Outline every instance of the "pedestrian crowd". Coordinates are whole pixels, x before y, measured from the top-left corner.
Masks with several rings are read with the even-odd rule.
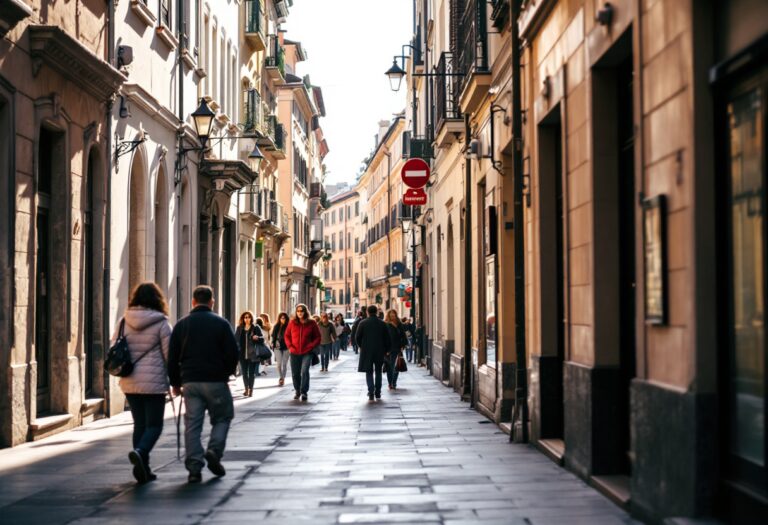
[[[382,379],[385,371],[389,390],[397,390],[398,376],[416,359],[415,350],[420,344],[420,331],[406,318],[400,319],[394,308],[385,313],[373,304],[360,311],[350,327],[341,314],[311,315],[306,305],[298,304],[292,317],[286,312],[279,313],[273,325],[267,313],[256,315],[249,311],[242,312],[234,330],[229,321],[215,313],[213,288],[203,285],[194,288],[190,313],[171,327],[166,299],[158,286],[152,282],[139,284],[132,291],[125,313],[117,324],[105,363],[108,372],[120,377],[119,385],[125,395],[133,420],[132,449],[128,455],[136,481],[141,484],[157,479],[150,466],[150,453],[162,433],[167,394],[176,415],[175,397],[181,399],[178,409],[177,436],[180,440],[180,424],[183,404],[185,462],[189,483],[200,483],[204,466],[218,478],[227,472],[222,464],[229,428],[234,415],[234,404],[229,382],[239,366],[244,397],[252,397],[256,378],[267,373],[263,368],[274,364],[278,375],[278,386],[284,386],[289,362],[295,401],[307,402],[310,388],[310,367],[320,363],[320,372],[329,372],[330,361],[340,360],[340,353],[350,346],[359,358],[358,371],[366,374],[369,403],[381,399]],[[206,411],[211,425],[207,447],[203,447],[201,437]]]

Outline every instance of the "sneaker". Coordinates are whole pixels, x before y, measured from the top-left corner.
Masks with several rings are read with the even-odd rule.
[[[381,394],[382,393],[378,392],[375,394],[376,400],[381,399]]]
[[[301,396],[301,400],[303,401],[307,401],[308,399],[308,395],[306,394],[302,394]]]
[[[190,472],[188,476],[188,483],[192,484],[199,483],[202,481],[202,476],[200,472]]]
[[[373,393],[369,393],[368,396],[369,401],[373,401],[374,399],[374,395]]]
[[[133,476],[139,484],[143,484],[149,481],[149,475],[143,459],[138,449],[133,449],[128,455],[129,460],[133,466]]]
[[[206,459],[208,469],[215,475],[218,477],[224,476],[226,472],[217,455],[214,451],[208,450],[205,454],[205,461]]]
[[[301,397],[300,396],[299,392],[296,392],[293,399],[296,400],[297,400]]]

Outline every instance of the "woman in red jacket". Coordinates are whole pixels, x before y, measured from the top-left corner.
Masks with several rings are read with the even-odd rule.
[[[289,350],[292,376],[295,393],[294,399],[307,401],[310,378],[309,369],[312,363],[312,353],[320,343],[321,337],[317,323],[310,318],[306,305],[300,303],[296,308],[296,315],[289,323],[284,335],[284,338]]]

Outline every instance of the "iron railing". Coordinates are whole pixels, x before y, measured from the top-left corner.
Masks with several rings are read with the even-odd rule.
[[[282,76],[285,77],[285,53],[284,49],[280,44],[279,39],[277,35],[270,35],[269,54],[266,58],[265,64],[267,68],[277,68]]]
[[[459,77],[458,92],[460,93],[466,78],[476,72],[488,72],[488,64],[487,28],[486,17],[486,0],[465,0],[464,12],[462,16],[460,29],[461,33],[460,38],[461,46],[459,50],[458,63],[459,71],[466,73],[467,77]]]
[[[261,112],[262,110],[262,101],[259,92],[255,89],[249,89],[244,92],[244,100],[243,117],[244,115],[243,128],[245,133],[255,133],[260,126],[262,118]]]
[[[246,16],[245,17],[245,34],[253,34],[258,33],[263,35],[265,27],[265,19],[263,5],[263,0],[246,0],[245,7]]]
[[[443,52],[440,57],[436,70],[435,83],[435,104],[437,128],[441,127],[444,121],[449,120],[457,120],[461,119],[461,113],[459,103],[459,77],[454,75],[457,71],[456,62],[452,53],[447,52]]]

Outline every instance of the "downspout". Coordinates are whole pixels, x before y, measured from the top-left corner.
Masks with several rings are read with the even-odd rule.
[[[463,382],[465,391],[469,386],[470,392],[470,407],[474,408],[474,396],[472,380],[474,376],[472,357],[472,283],[473,279],[472,266],[472,200],[472,172],[470,159],[465,158],[464,203],[465,210],[464,225],[464,284],[465,288],[464,301],[464,375]],[[469,145],[471,133],[469,113],[464,113],[465,145]]]
[[[512,0],[510,4],[511,14],[511,37],[512,113],[513,159],[513,197],[514,255],[515,328],[516,372],[515,409],[519,413],[522,430],[522,443],[528,443],[527,366],[526,356],[525,311],[525,268],[524,264],[525,248],[523,161],[522,140],[522,114],[521,107],[522,101],[520,76],[521,44],[517,21],[521,12],[520,0]],[[514,412],[513,414],[513,424],[510,434],[510,441],[514,441]]]
[[[177,80],[179,87],[178,112],[179,125],[178,138],[178,150],[176,162],[176,169],[177,173],[175,178],[177,234],[176,245],[176,307],[176,321],[182,317],[183,309],[181,293],[182,287],[182,278],[178,270],[182,267],[180,263],[183,256],[182,221],[181,182],[182,169],[181,158],[183,146],[184,130],[184,79],[183,62],[181,58],[181,49],[179,46],[177,60]],[[183,25],[184,17],[184,0],[179,0],[177,12],[178,17],[177,24],[180,34],[186,37],[186,29]],[[189,45],[188,38],[182,38],[182,41]],[[190,250],[192,245],[191,234],[190,230]],[[190,273],[192,267],[190,263]]]
[[[107,170],[105,194],[106,200],[104,226],[104,258],[102,291],[103,295],[102,302],[102,334],[104,358],[109,347],[111,330],[110,315],[110,282],[111,238],[111,196],[113,163],[112,142],[112,119],[113,99],[107,99],[105,115],[106,119],[106,130]],[[109,0],[108,4],[107,39],[107,62],[112,66],[114,61],[114,46],[115,36],[114,11],[115,3]],[[103,378],[105,413],[106,418],[111,416],[110,390],[111,376],[104,370]]]
[[[388,262],[386,280],[386,287],[387,308],[391,308],[390,300],[391,298],[390,288],[391,262],[391,249],[390,232],[393,226],[390,224],[391,216],[391,187],[390,183],[391,167],[391,154],[387,148],[387,152],[385,154],[388,160],[387,167],[387,175],[386,179],[387,187],[387,201],[388,205],[387,210],[387,218],[386,223],[388,227],[386,232],[387,240]]]

